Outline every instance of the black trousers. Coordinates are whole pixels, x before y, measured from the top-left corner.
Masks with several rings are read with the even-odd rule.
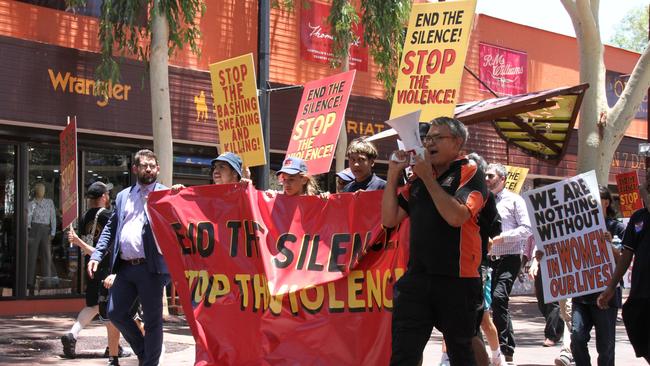
[[[509,309],[509,296],[520,269],[521,263],[521,259],[519,255],[505,255],[496,260],[489,262],[492,269],[492,303],[491,307],[493,315],[493,320],[497,329],[501,352],[506,356],[513,356],[515,348],[514,332]]]
[[[390,365],[418,365],[422,357],[422,353],[429,339],[434,326],[443,333],[450,361],[452,366],[475,366],[476,362],[472,348],[472,339],[475,334],[477,311],[482,302],[480,278],[457,278],[408,273],[398,281],[395,287],[394,296],[395,305],[392,318],[392,352]]]
[[[564,330],[564,322],[561,318],[560,313],[560,306],[558,302],[544,303],[543,289],[541,277],[541,271],[539,268],[537,274],[534,279],[535,293],[537,300],[538,309],[541,312],[545,319],[546,323],[544,331],[545,338],[549,339],[557,343],[561,340]]]

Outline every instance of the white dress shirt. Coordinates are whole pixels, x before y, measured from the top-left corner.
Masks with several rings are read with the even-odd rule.
[[[124,205],[123,219],[124,223],[119,237],[120,253],[120,257],[125,260],[130,260],[134,259],[145,258],[145,253],[142,238],[142,233],[143,227],[147,220],[145,208],[146,200],[149,193],[154,190],[155,182],[146,186],[138,184],[131,190]]]
[[[520,196],[504,188],[498,193],[495,196],[498,212],[501,217],[502,227],[502,231],[500,235],[503,239],[503,242],[493,245],[489,254],[497,256],[514,254],[518,255],[522,254],[525,246],[532,233],[531,226],[525,202]]]

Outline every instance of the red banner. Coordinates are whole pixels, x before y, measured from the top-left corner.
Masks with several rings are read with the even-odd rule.
[[[638,178],[636,170],[624,173],[617,174],[616,179],[619,195],[619,200],[620,210],[623,217],[630,217],[637,210],[643,208],[643,202],[640,195]]]
[[[78,216],[78,199],[77,188],[78,184],[77,173],[77,146],[76,123],[76,117],[70,121],[65,129],[59,134],[60,144],[60,172],[61,176],[60,187],[62,215],[62,227],[66,229]]]
[[[298,157],[306,161],[309,173],[313,175],[329,172],[334,155],[338,138],[353,84],[356,71],[352,70],[323,79],[306,83],[287,150],[287,157],[292,156]]]
[[[305,5],[301,3],[301,35],[300,39],[301,51],[301,57],[306,60],[329,64],[333,58],[332,48],[333,42],[333,37],[330,32],[330,26],[327,20],[331,10],[331,6],[321,3],[312,1],[308,1]],[[359,22],[354,31],[357,40],[351,44],[350,51],[350,68],[362,71],[368,71],[368,50],[363,41],[364,28]]]
[[[527,54],[524,52],[516,51],[482,43],[479,43],[479,78],[488,85],[492,90],[501,95],[515,95],[527,92]],[[487,91],[487,89],[479,82],[481,91]]]
[[[408,250],[408,229],[386,233],[380,226],[381,191],[334,195],[325,200],[315,196],[288,197],[281,194],[274,197],[243,184],[189,187],[176,194],[165,191],[154,192],[149,196],[148,211],[155,235],[167,262],[196,342],[196,365],[324,364],[377,365],[388,364],[391,346],[391,317],[393,305],[393,284],[404,272]]]

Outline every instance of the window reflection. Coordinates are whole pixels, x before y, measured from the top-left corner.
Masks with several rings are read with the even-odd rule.
[[[15,295],[16,271],[16,248],[15,225],[15,176],[16,154],[16,146],[12,145],[0,144],[0,197],[2,197],[0,203],[0,297],[7,297]]]

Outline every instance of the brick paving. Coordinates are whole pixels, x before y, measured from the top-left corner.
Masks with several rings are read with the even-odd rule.
[[[81,332],[77,344],[78,358],[72,360],[63,358],[59,337],[69,329],[73,322],[73,314],[65,315],[41,315],[8,317],[0,318],[0,365],[87,365],[92,366],[106,365],[107,360],[101,357],[105,348],[105,329],[100,322],[96,321]],[[516,364],[522,366],[532,366],[553,365],[555,357],[559,354],[560,346],[542,348],[544,321],[537,308],[534,296],[514,296],[511,301],[517,347],[515,358]],[[181,318],[172,318],[176,321],[165,322],[165,342],[166,352],[163,365],[176,366],[191,366],[194,362],[194,341],[188,327]],[[644,360],[635,358],[619,314],[619,321],[617,325],[616,360],[617,365],[630,366],[645,365]],[[424,353],[424,365],[437,365],[440,358],[440,345],[441,335],[435,331]],[[120,359],[120,364],[126,366],[137,366],[137,360],[135,356]],[[595,341],[592,334],[591,348],[592,364],[596,365]],[[121,344],[127,348],[126,342],[122,339]]]

